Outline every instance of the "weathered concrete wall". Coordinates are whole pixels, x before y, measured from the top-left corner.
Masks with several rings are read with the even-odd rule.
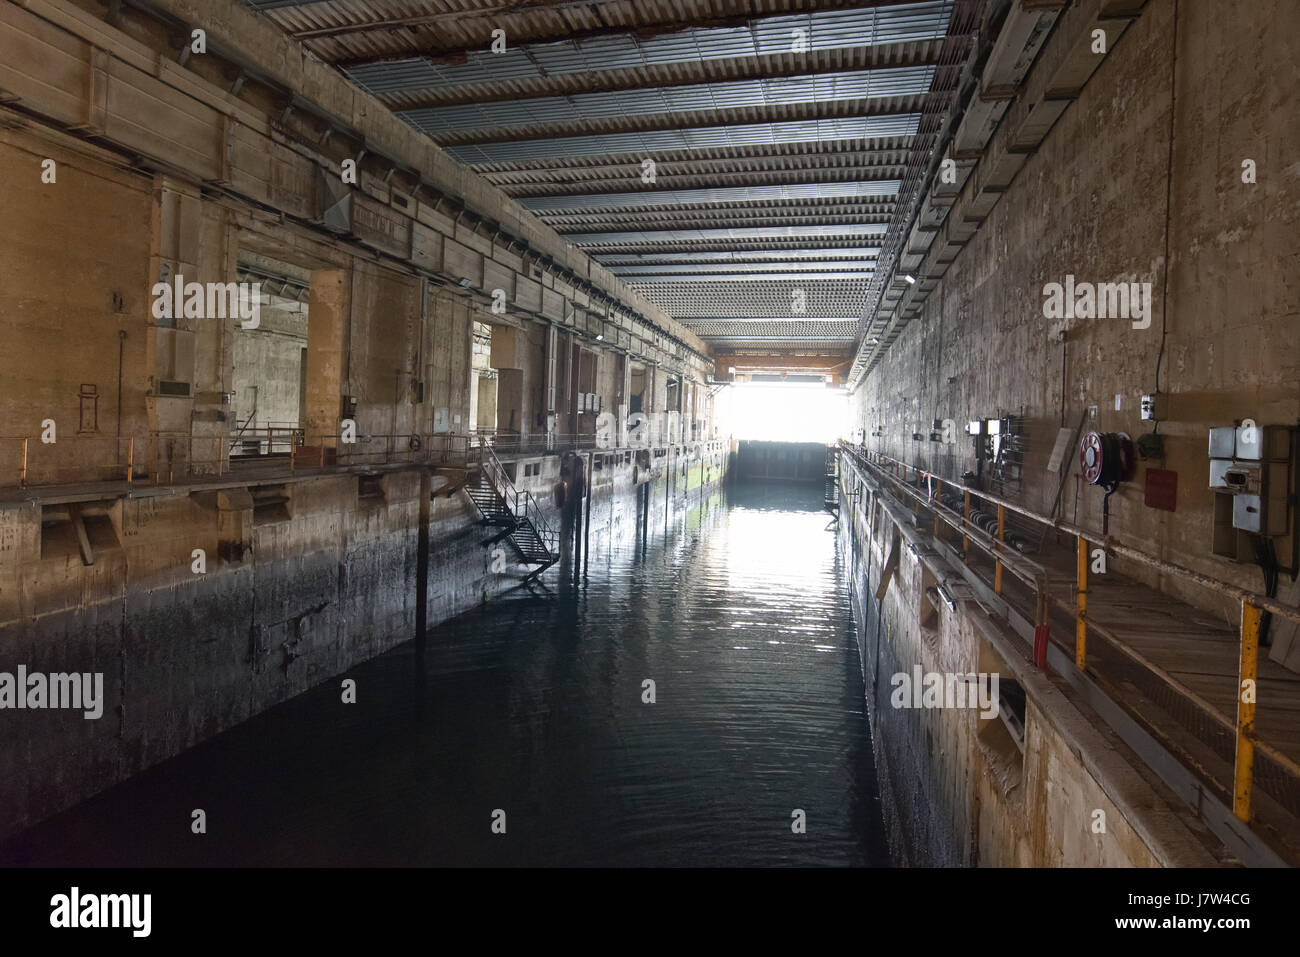
[[[911,865],[950,866],[1207,866],[1220,862],[1222,854],[1188,810],[1168,800],[1168,793],[1141,763],[1102,734],[1098,717],[1026,664],[1018,639],[971,601],[958,601],[954,611],[926,596],[926,589],[947,576],[937,556],[900,547],[897,567],[882,601],[874,598],[892,542],[906,538],[886,508],[866,493],[849,499],[862,478],[845,469],[837,545],[851,573],[853,602],[885,821],[895,859]],[[918,665],[923,674],[999,674],[999,682],[1018,681],[1027,691],[1023,746],[1019,746],[1000,717],[984,718],[977,707],[896,707],[893,698],[900,675],[911,675]]]
[[[392,464],[384,449],[406,455],[406,433],[431,438],[469,431],[473,319],[491,321],[487,306],[348,243],[170,178],[125,171],[101,150],[22,124],[0,130],[0,176],[14,187],[4,216],[15,240],[0,255],[0,373],[8,387],[0,449],[0,672],[103,672],[106,701],[98,721],[68,711],[7,709],[0,751],[0,834],[68,806],[415,635],[421,476],[417,469]],[[164,266],[191,282],[230,282],[244,253],[287,263],[310,275],[305,407],[300,411],[309,446],[339,432],[344,396],[356,397],[357,445],[342,449],[384,474],[290,474],[287,462],[260,462],[256,481],[231,476],[226,451],[233,425],[225,394],[235,390],[237,317],[156,319],[151,310],[152,280]],[[473,506],[463,493],[435,494],[430,503],[427,621],[434,624],[516,584],[522,571],[496,572]],[[637,529],[630,460],[597,479],[591,526],[608,540]],[[544,403],[546,325],[526,319],[519,329],[523,427],[535,434]],[[69,502],[78,507],[93,557],[86,565]],[[97,416],[82,419],[82,383],[98,392]],[[21,437],[29,438],[28,489],[18,489]],[[689,475],[672,486],[669,515],[688,499]],[[159,395],[162,379],[188,382],[189,396]],[[134,439],[135,488],[125,489],[127,442]],[[57,183],[41,184],[41,158],[57,160]],[[44,419],[56,420],[57,442],[39,442]],[[121,359],[121,441],[118,436],[119,344]],[[201,548],[206,567],[195,572],[193,550]],[[597,389],[614,389],[614,378],[597,376]],[[566,402],[565,379],[558,380],[557,405]],[[653,479],[661,509],[665,478]],[[275,378],[264,365],[249,378]]]
[[[817,443],[774,442],[740,440],[735,469],[735,479],[749,479],[786,481],[821,484],[825,477],[827,446]]]
[[[233,410],[241,423],[255,415],[254,426],[285,426],[298,424],[300,413],[300,384],[304,369],[303,351],[306,346],[308,320],[306,314],[292,314],[280,309],[262,308],[259,327],[252,329],[239,329],[234,335],[232,379],[232,390],[235,394]]]
[[[975,464],[963,433],[952,446],[912,440],[913,432],[929,433],[931,420],[951,418],[960,430],[969,419],[1024,411],[1030,445],[1021,500],[1037,510],[1050,512],[1057,479],[1044,468],[1061,421],[1073,428],[1087,406],[1099,409],[1084,430],[1150,432],[1153,424],[1139,419],[1139,396],[1159,390],[1166,459],[1149,462],[1111,498],[1110,535],[1165,558],[1257,591],[1263,584],[1258,567],[1211,558],[1212,495],[1208,490],[1207,429],[1250,417],[1260,424],[1294,424],[1300,413],[1300,277],[1300,112],[1298,108],[1300,7],[1286,1],[1179,3],[1175,42],[1174,0],[1151,0],[1045,139],[883,360],[853,397],[858,425],[867,430],[869,446],[954,478]],[[1137,329],[1128,319],[1044,319],[1044,285],[1072,275],[1080,282],[1135,281],[1152,283],[1151,326]],[[1066,482],[1062,514],[1100,532],[1102,491]],[[1178,472],[1176,513],[1144,506],[1145,470],[1150,465]],[[1170,579],[1160,586],[1236,620],[1238,607]],[[1256,163],[1257,183],[1242,182],[1245,160]],[[1125,567],[1125,572],[1155,583],[1146,569]]]
[[[148,181],[18,131],[0,133],[0,181],[6,184],[3,214],[5,242],[0,261],[0,379],[4,384],[4,414],[0,429],[0,485],[17,483],[22,436],[30,437],[31,478],[41,475],[48,481],[72,481],[86,474],[74,441],[83,427],[79,395],[84,383],[98,395],[94,425],[82,437],[107,464],[117,460],[116,430],[120,419],[123,435],[142,429],[146,420],[143,389],[127,390],[118,409],[119,349],[123,377],[134,383],[145,378],[151,204]],[[42,444],[39,440],[45,419],[53,419],[61,443]],[[55,183],[42,183],[42,160],[53,159]],[[111,235],[86,231],[87,222],[113,223]]]
[[[364,487],[356,474],[327,475],[270,486],[193,492],[169,490],[149,497],[106,500],[104,522],[93,521],[96,564],[84,566],[77,546],[55,538],[54,507],[30,504],[0,509],[0,673],[103,672],[103,717],[87,721],[80,711],[6,709],[0,748],[0,836],[50,815],[415,636],[421,478],[416,470],[397,470]],[[437,624],[518,584],[524,567],[493,568],[491,537],[463,490],[443,495],[435,485],[429,520],[427,623]],[[638,502],[627,452],[607,452],[594,482],[589,536],[593,553],[637,535]],[[660,473],[651,480],[651,533],[656,534],[722,479],[720,453],[714,448],[702,459],[681,455],[691,475]],[[554,528],[562,524],[549,492],[559,474],[556,455],[528,461],[544,466],[530,484]],[[250,546],[234,557],[224,548],[231,512],[240,513]],[[282,493],[288,502],[259,505],[270,488]],[[204,550],[204,570],[196,571],[193,549]]]

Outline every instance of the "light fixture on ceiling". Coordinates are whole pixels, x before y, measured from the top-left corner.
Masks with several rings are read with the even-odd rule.
[[[917,281],[915,277],[909,273],[904,276],[905,281],[910,285],[914,285]]]
[[[602,341],[604,337],[603,338],[603,334],[599,333],[595,337],[597,341]]]

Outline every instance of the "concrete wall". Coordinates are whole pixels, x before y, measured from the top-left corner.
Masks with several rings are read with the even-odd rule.
[[[416,635],[421,475],[401,468],[372,481],[346,473],[251,487],[238,483],[198,491],[170,490],[145,498],[103,500],[103,522],[91,519],[97,561],[85,567],[78,547],[58,535],[60,506],[23,505],[0,509],[0,672],[103,672],[103,717],[87,721],[79,711],[5,710],[7,732],[0,741],[0,837],[47,817]],[[526,566],[494,569],[492,539],[463,490],[444,495],[445,479],[435,476],[429,514],[426,622],[434,625],[518,584]],[[589,542],[593,551],[608,549],[637,534],[639,507],[633,476],[635,451],[601,452],[601,467],[594,472]],[[725,457],[716,446],[674,453],[690,474],[650,469],[650,531],[654,536],[722,480]],[[518,486],[533,491],[554,528],[565,524],[550,495],[559,470],[558,456],[524,460],[538,471]],[[232,527],[241,529],[245,548],[232,552]],[[193,549],[204,550],[204,570],[196,572]]]
[[[122,377],[136,384],[146,376],[146,338],[151,205],[148,178],[131,175],[16,130],[0,133],[0,178],[6,184],[3,216],[6,240],[0,258],[0,327],[5,345],[0,351],[0,382],[4,382],[4,420],[0,428],[0,485],[17,484],[22,436],[31,438],[30,460],[46,481],[73,481],[85,473],[76,453],[77,441],[91,444],[105,464],[118,461],[116,435],[119,419],[125,436],[143,429],[146,419],[143,389],[125,390],[120,409],[117,397],[120,352]],[[97,430],[78,436],[81,426],[79,393],[84,383],[97,391]],[[45,419],[55,420],[57,443],[43,445],[39,440]],[[54,159],[56,183],[42,183],[42,159]],[[86,221],[113,223],[111,234],[85,231]]]
[[[771,480],[821,484],[825,478],[827,445],[815,443],[775,442],[740,440],[735,466],[735,479]]]
[[[890,514],[855,469],[843,468],[838,546],[851,575],[851,590],[886,827],[895,859],[914,866],[1212,866],[1225,860],[1224,850],[1133,754],[1102,731],[1098,716],[1027,662],[1019,639],[972,601],[957,601],[954,610],[927,597],[926,588],[957,576],[921,542],[919,556],[903,545],[883,601],[875,597],[893,543],[908,540],[899,520],[909,525],[910,513]],[[1026,693],[1023,745],[1019,746],[1000,717],[983,717],[979,708],[895,707],[898,678],[919,666],[923,674],[998,674],[1000,683],[1018,681]]]
[[[232,390],[235,394],[233,412],[241,424],[255,415],[254,426],[287,426],[299,424],[301,378],[305,375],[303,351],[307,345],[308,318],[305,312],[297,314],[263,306],[257,328],[235,330],[232,372]]]
[[[472,322],[490,320],[489,304],[435,272],[195,183],[128,167],[120,156],[6,110],[0,129],[0,177],[6,182],[5,232],[13,239],[0,250],[0,374],[6,390],[0,445],[0,672],[103,672],[107,699],[103,717],[88,722],[77,711],[7,710],[0,750],[0,835],[46,817],[416,634],[423,471],[404,465],[406,434],[418,434],[427,453],[440,432],[467,433],[472,392]],[[299,413],[309,444],[337,445],[346,396],[356,398],[357,444],[338,450],[377,474],[289,472],[287,461],[232,475],[226,451],[235,419],[225,396],[237,390],[238,318],[154,317],[152,285],[164,273],[197,282],[235,282],[241,256],[272,258],[310,275],[305,404]],[[519,574],[496,573],[473,507],[463,492],[443,496],[435,489],[429,502],[427,622],[436,623],[518,582]],[[518,427],[534,435],[542,412],[547,319],[518,315]],[[592,524],[609,537],[636,523],[619,519],[632,499],[631,461],[597,479]],[[31,24],[31,14],[7,4],[0,19],[0,48],[15,41],[6,16]],[[577,294],[551,276],[544,283],[552,307]],[[671,514],[690,485],[660,478]],[[98,415],[82,426],[82,393],[94,386]],[[43,158],[57,161],[57,182],[41,183]],[[23,437],[30,443],[25,488],[19,486]],[[187,383],[188,395],[163,394],[163,380]],[[127,488],[127,450],[134,442],[134,486]],[[57,441],[39,441],[47,419],[54,419]],[[194,550],[202,550],[205,567],[196,572]]]
[[[1139,396],[1159,390],[1166,459],[1150,461],[1111,498],[1110,534],[1121,541],[1252,590],[1263,586],[1258,567],[1211,558],[1212,496],[1208,489],[1207,429],[1250,417],[1260,424],[1294,424],[1300,414],[1300,339],[1296,334],[1300,303],[1300,166],[1300,111],[1297,107],[1300,6],[1285,1],[1179,3],[1175,42],[1174,0],[1151,0],[1034,153],[880,364],[853,397],[857,424],[867,430],[869,446],[954,478],[975,464],[964,434],[952,446],[911,439],[915,430],[928,435],[932,419],[952,419],[961,430],[968,419],[1024,411],[1030,445],[1021,500],[1041,512],[1050,511],[1057,481],[1044,467],[1062,421],[1074,428],[1087,406],[1099,409],[1084,430],[1150,432],[1153,424],[1139,419]],[[1063,281],[1068,273],[1081,282],[1150,281],[1153,291],[1151,325],[1141,330],[1125,319],[1051,320],[1043,317],[1043,284]],[[1068,480],[1061,511],[1080,525],[1101,531],[1102,491]],[[1143,504],[1146,467],[1177,471],[1177,512],[1159,510]],[[1236,620],[1238,607],[1170,578],[1160,586]],[[1257,165],[1257,183],[1241,181],[1246,159]],[[1123,570],[1155,584],[1144,568]],[[1279,542],[1279,554],[1290,556],[1290,539]],[[1041,63],[1051,66],[1050,40]],[[1043,83],[1035,71],[1026,86]]]

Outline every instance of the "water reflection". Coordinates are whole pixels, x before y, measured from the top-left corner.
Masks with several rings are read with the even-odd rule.
[[[50,864],[435,865],[854,865],[887,863],[848,596],[818,488],[734,489],[703,502],[642,550],[633,540],[613,550],[594,544],[584,584],[556,583],[551,600],[518,592],[432,630],[423,656],[410,643],[348,672],[357,683],[357,704],[342,705],[337,681],[328,683],[29,832],[0,851],[4,861]],[[189,833],[193,808],[207,811],[208,835]],[[793,810],[806,812],[807,834],[791,833]],[[491,833],[492,813],[505,811],[506,834]],[[653,680],[656,702],[644,703],[645,679]]]

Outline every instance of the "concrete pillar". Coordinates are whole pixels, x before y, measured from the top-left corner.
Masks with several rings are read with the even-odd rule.
[[[335,447],[336,439],[323,440],[322,436],[338,434],[343,411],[342,404],[348,314],[350,307],[350,293],[346,270],[314,270],[311,278],[308,313],[308,345],[306,379],[306,403],[300,414],[300,421],[306,433],[305,444]]]
[[[149,432],[148,453],[141,463],[137,444],[137,467],[142,466],[150,474],[161,473],[166,480],[175,475],[184,475],[189,465],[191,416],[194,398],[195,323],[207,322],[202,319],[183,319],[183,302],[172,301],[172,315],[157,317],[151,308],[146,347],[146,364],[152,379],[145,399]],[[151,224],[152,246],[150,261],[150,284],[163,283],[175,290],[177,283],[201,282],[218,278],[201,274],[200,259],[202,208],[198,185],[160,174],[154,178]]]

